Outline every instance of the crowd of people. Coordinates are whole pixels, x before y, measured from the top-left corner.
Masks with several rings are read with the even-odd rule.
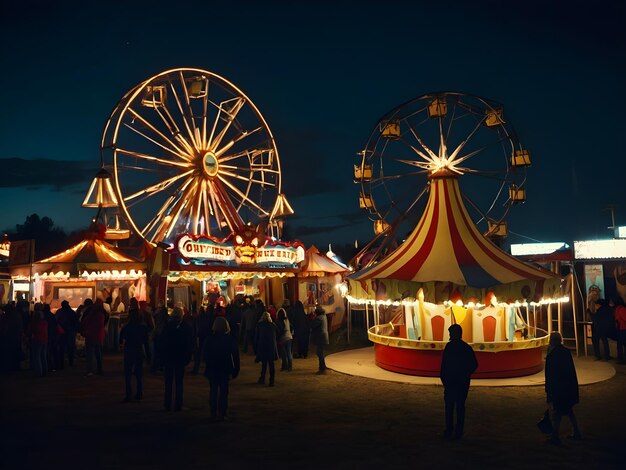
[[[291,372],[294,367],[294,358],[308,358],[310,344],[314,346],[318,359],[318,374],[326,373],[325,348],[329,341],[328,324],[324,309],[318,305],[313,312],[306,313],[303,303],[297,300],[293,306],[286,299],[278,309],[250,296],[237,296],[232,303],[223,296],[216,295],[196,311],[190,311],[183,305],[166,305],[160,301],[155,309],[131,296],[127,310],[111,307],[111,299],[87,299],[75,311],[65,300],[54,314],[48,304],[21,302],[8,304],[0,309],[0,330],[1,340],[0,363],[3,374],[18,371],[27,365],[35,376],[44,377],[67,366],[75,367],[77,355],[85,358],[85,377],[103,374],[103,352],[123,353],[125,401],[140,401],[143,396],[144,364],[155,374],[164,374],[164,410],[183,410],[184,377],[187,366],[191,365],[190,374],[200,374],[202,364],[210,386],[210,406],[212,418],[218,421],[225,420],[228,404],[228,383],[239,374],[240,353],[252,355],[261,368],[258,383],[270,386],[275,386],[275,361],[281,360],[280,372]]]

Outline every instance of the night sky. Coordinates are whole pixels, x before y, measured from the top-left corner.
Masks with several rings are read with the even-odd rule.
[[[353,183],[353,164],[379,118],[397,105],[432,91],[457,91],[477,95],[503,103],[508,118],[532,156],[526,203],[515,208],[509,218],[510,242],[567,241],[610,236],[611,214],[606,208],[615,204],[615,224],[626,225],[626,8],[621,1],[460,1],[356,2],[340,7],[331,2],[310,2],[299,6],[275,2],[55,2],[3,1],[0,14],[0,42],[2,50],[0,133],[0,201],[2,205],[0,229],[13,229],[32,213],[50,217],[67,232],[86,227],[94,213],[80,205],[100,162],[99,146],[106,119],[125,92],[159,72],[178,67],[204,68],[231,81],[247,94],[265,117],[275,137],[283,171],[283,188],[297,215],[287,223],[296,238],[323,246],[369,240],[373,235],[371,222],[358,207],[359,188]]]

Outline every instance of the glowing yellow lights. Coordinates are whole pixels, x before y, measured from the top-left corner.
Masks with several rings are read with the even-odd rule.
[[[215,177],[219,172],[219,165],[218,160],[216,156],[213,152],[209,151],[204,154],[203,159],[203,167],[206,173],[210,177]]]

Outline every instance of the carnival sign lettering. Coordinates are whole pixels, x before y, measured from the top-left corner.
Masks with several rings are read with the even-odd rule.
[[[256,259],[257,263],[272,263],[295,264],[301,261],[300,257],[296,248],[284,246],[275,246],[273,247],[266,247],[257,249]]]
[[[186,235],[179,239],[177,246],[179,253],[186,258],[191,259],[202,259],[222,261],[235,261],[235,252],[233,247],[215,243],[208,239],[202,238],[195,240]]]

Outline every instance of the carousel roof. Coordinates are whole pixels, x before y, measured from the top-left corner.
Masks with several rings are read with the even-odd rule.
[[[554,279],[556,275],[546,270],[529,265],[506,253],[482,235],[471,220],[462,200],[457,177],[452,175],[444,174],[432,176],[429,197],[424,214],[405,242],[379,262],[350,276],[353,280],[362,281],[370,279],[393,279],[418,282],[447,281],[458,285],[483,288],[525,280]]]
[[[51,257],[39,261],[36,263],[105,263],[128,262],[137,262],[137,260],[122,253],[115,247],[101,239],[85,239],[67,250]]]
[[[349,272],[346,268],[325,255],[320,253],[318,249],[313,245],[305,252],[305,259],[302,266],[302,274],[306,276],[323,276],[329,274],[336,274]]]

